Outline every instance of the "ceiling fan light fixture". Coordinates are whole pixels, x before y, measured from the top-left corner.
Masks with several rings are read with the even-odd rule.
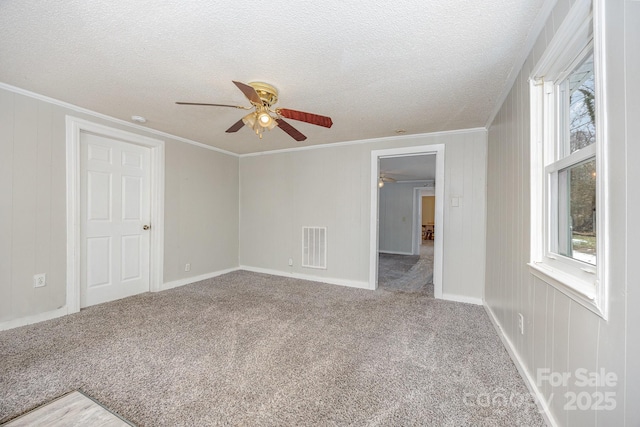
[[[272,119],[270,123],[267,128],[269,130],[271,130],[277,126],[278,126],[278,123],[274,120]]]
[[[258,124],[264,128],[267,128],[272,129],[273,127],[272,125],[274,121],[272,117],[265,111],[261,111],[263,112],[257,113]]]
[[[386,174],[380,174],[378,184],[379,188],[381,188],[385,185],[384,184],[388,182],[393,183],[397,182],[396,179],[393,178],[385,175]]]
[[[256,114],[257,113],[254,112],[247,114],[242,120],[245,125],[251,128],[254,128],[256,124]]]

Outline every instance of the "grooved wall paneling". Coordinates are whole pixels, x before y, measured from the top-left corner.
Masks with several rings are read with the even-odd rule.
[[[332,278],[367,283],[369,279],[369,246],[371,150],[437,144],[445,144],[444,225],[444,250],[443,293],[477,299],[482,299],[485,257],[486,132],[473,130],[448,133],[397,138],[366,143],[244,157],[240,158],[240,265],[285,273],[309,274],[321,278]],[[328,269],[311,271],[300,269],[300,230],[303,225],[324,226],[328,227]],[[460,207],[451,207],[450,197],[460,197]],[[409,226],[412,220],[412,211],[407,211],[406,220]],[[294,261],[293,267],[288,266],[290,256]],[[411,251],[410,243],[406,252]]]
[[[640,206],[637,189],[637,164],[640,159],[640,152],[635,148],[640,134],[637,118],[640,111],[640,97],[628,94],[632,84],[638,93],[636,79],[625,80],[628,76],[637,75],[640,56],[637,49],[638,31],[628,31],[624,27],[638,29],[640,21],[640,7],[625,1],[602,2],[605,10],[605,67],[607,71],[604,90],[608,101],[606,114],[610,125],[606,130],[609,176],[607,181],[610,254],[608,276],[610,316],[607,322],[553,287],[530,274],[527,264],[530,256],[530,121],[529,74],[567,14],[572,4],[570,0],[559,0],[521,70],[515,83],[488,131],[487,248],[485,300],[525,369],[535,381],[540,369],[572,375],[567,383],[554,386],[544,380],[535,386],[550,404],[552,417],[559,426],[596,426],[624,425],[625,417],[628,426],[640,424],[640,412],[636,403],[640,398],[638,383],[640,352],[637,307],[640,301],[636,284],[640,282],[640,273],[632,268],[636,262],[628,256],[638,252],[636,244],[628,244],[634,236],[636,243],[640,238],[637,227],[628,225],[627,218],[637,218]],[[597,389],[615,393],[616,410],[566,410],[567,393],[595,392],[595,388],[578,386],[576,375],[578,368],[591,372],[613,372],[618,378],[614,387]],[[517,313],[523,313],[525,320],[525,331],[522,335],[517,328]],[[634,317],[634,322],[626,321],[628,315]]]
[[[0,324],[34,316],[42,316],[66,306],[66,131],[65,118],[67,114],[109,126],[141,134],[145,132],[67,109],[36,98],[0,89]],[[167,138],[165,142],[165,282],[172,281],[238,267],[238,158]],[[41,288],[33,288],[33,274],[46,273],[47,285]],[[185,272],[183,265],[191,262],[191,272]]]

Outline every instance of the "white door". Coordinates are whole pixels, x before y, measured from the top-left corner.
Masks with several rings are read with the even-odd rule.
[[[149,291],[150,213],[150,152],[148,148],[105,137],[82,132],[80,141],[81,193],[81,308]]]

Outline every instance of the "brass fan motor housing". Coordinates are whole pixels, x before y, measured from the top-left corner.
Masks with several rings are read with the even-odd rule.
[[[247,84],[254,88],[260,98],[265,106],[270,107],[276,103],[278,99],[278,92],[276,88],[269,84],[262,82],[251,82]]]

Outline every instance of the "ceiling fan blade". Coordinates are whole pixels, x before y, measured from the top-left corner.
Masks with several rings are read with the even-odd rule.
[[[297,141],[303,141],[307,139],[308,138],[288,123],[282,119],[278,118],[276,120],[278,124],[279,127]]]
[[[228,129],[227,128],[226,133],[232,133],[236,132],[244,126],[244,123],[242,119],[241,119],[233,125]]]
[[[244,94],[251,102],[256,104],[263,105],[263,103],[261,99],[256,91],[253,87],[243,83],[235,81],[232,82],[244,93]]]
[[[277,113],[286,118],[292,119],[330,128],[333,123],[330,117],[300,111],[281,108],[276,109]]]
[[[206,106],[228,107],[240,109],[250,109],[250,107],[245,107],[232,105],[224,104],[201,103],[183,102],[176,102],[176,104],[181,105],[185,105]]]

